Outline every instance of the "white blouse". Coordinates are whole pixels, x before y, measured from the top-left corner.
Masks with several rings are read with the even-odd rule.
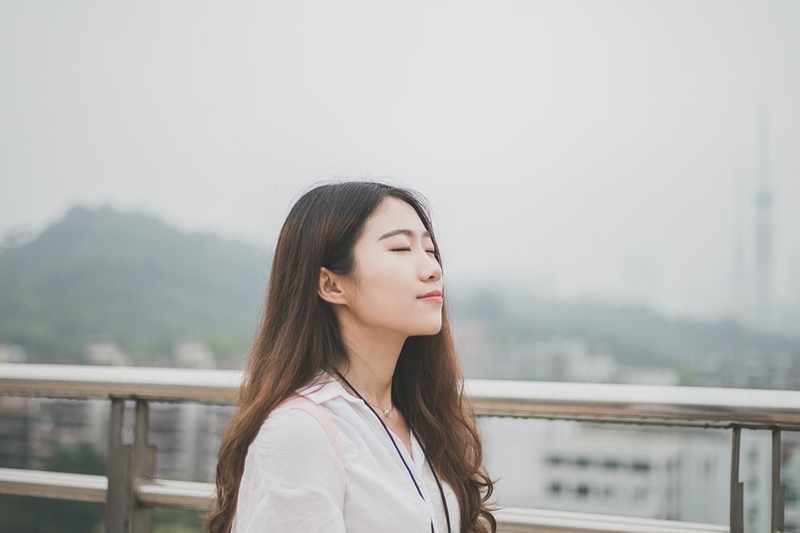
[[[418,441],[411,432],[412,455],[393,432],[392,436],[422,491],[423,501],[389,437],[377,417],[361,400],[350,395],[340,383],[326,374],[321,374],[317,382],[299,393],[328,411],[339,445],[340,457],[336,453],[327,432],[312,414],[291,405],[276,408],[266,420],[248,450],[240,486],[232,533],[252,533],[270,531],[308,533],[430,533],[432,520],[435,533],[447,533],[447,524],[438,487]],[[456,496],[448,484],[442,481],[450,518],[452,533],[458,533],[460,512]]]

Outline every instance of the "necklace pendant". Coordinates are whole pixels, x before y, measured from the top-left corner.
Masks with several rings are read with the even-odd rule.
[[[390,410],[383,410],[383,413],[386,418],[388,418],[390,413]]]

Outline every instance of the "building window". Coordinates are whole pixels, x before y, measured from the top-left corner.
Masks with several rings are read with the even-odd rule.
[[[554,482],[549,485],[549,493],[553,496],[558,496],[562,493],[562,488],[561,484],[557,482]]]
[[[548,455],[546,459],[547,464],[554,466],[560,466],[563,462],[562,458],[556,455]]]
[[[758,510],[756,507],[753,507],[749,508],[747,513],[748,519],[748,523],[751,528],[755,527],[756,522],[757,524],[758,518]]]
[[[703,473],[706,478],[711,477],[715,473],[716,469],[716,461],[713,459],[708,459],[703,462]]]
[[[619,462],[615,459],[606,459],[603,463],[604,468],[608,470],[617,470],[619,467]]]
[[[649,493],[649,489],[646,487],[636,487],[634,490],[633,497],[635,501],[640,502],[647,500]]]
[[[748,461],[751,463],[755,463],[758,457],[758,449],[756,448],[751,448],[748,453]]]

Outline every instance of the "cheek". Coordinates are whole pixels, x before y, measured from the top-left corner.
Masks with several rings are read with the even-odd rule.
[[[389,272],[384,272],[378,275],[363,280],[360,306],[363,313],[370,314],[377,318],[377,316],[392,317],[399,319],[410,314],[412,310],[410,308],[413,302],[407,297],[408,291],[399,281],[398,277]]]
[[[402,289],[403,277],[403,269],[395,262],[391,261],[391,257],[386,258],[377,258],[372,260],[368,265],[364,265],[359,275],[359,281],[365,291],[379,290],[382,291],[396,291]]]

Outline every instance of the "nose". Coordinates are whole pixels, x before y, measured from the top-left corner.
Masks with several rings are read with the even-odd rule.
[[[421,263],[419,270],[420,279],[427,281],[431,280],[438,281],[442,276],[442,269],[440,264],[436,258],[425,252],[424,258]]]

